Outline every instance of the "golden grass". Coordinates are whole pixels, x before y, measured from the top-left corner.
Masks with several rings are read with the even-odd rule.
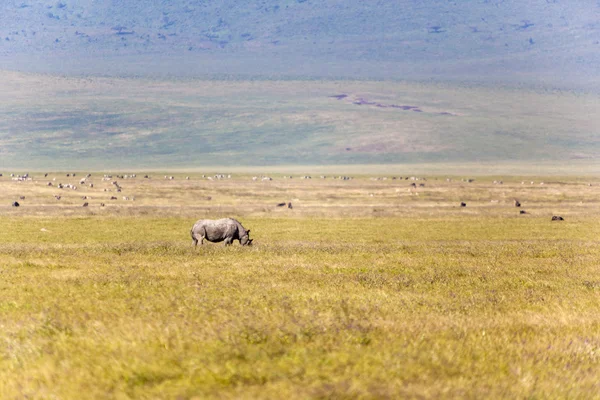
[[[597,370],[600,344],[600,309],[598,187],[576,178],[545,178],[545,184],[521,184],[521,179],[504,177],[502,186],[491,182],[499,177],[479,178],[472,183],[428,177],[424,187],[409,188],[410,181],[357,179],[350,181],[284,179],[278,176],[271,182],[253,182],[249,176],[234,176],[231,180],[209,181],[199,175],[167,181],[161,175],[148,179],[119,180],[124,189],[115,203],[100,208],[111,185],[93,174],[94,189],[72,191],[47,188],[42,180],[18,183],[0,177],[0,200],[5,206],[19,194],[26,196],[21,208],[2,207],[0,219],[0,398],[449,398],[592,398],[598,394]],[[236,215],[251,232],[256,245],[250,248],[212,244],[192,249],[188,231],[196,218]],[[517,196],[529,214],[519,215],[511,200]],[[279,201],[293,201],[293,210],[274,207]],[[88,209],[80,206],[83,193],[92,197]],[[549,222],[552,214],[565,216],[565,222]],[[64,196],[59,203],[51,196],[58,191]],[[122,196],[136,196],[136,201],[122,201]]]

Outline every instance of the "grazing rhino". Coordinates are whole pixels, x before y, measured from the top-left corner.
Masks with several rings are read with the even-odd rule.
[[[239,221],[231,218],[224,218],[226,219],[212,220],[200,220],[195,223],[190,232],[195,247],[198,243],[199,240],[202,246],[204,239],[205,239],[211,242],[219,242],[223,241],[226,246],[231,244],[234,240],[238,240],[242,246],[251,245],[253,240],[249,238],[250,230],[246,230]]]

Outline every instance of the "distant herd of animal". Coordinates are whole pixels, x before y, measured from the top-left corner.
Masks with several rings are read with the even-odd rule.
[[[242,246],[250,246],[254,240],[249,238],[250,230],[244,228],[240,222],[232,218],[223,218],[225,219],[211,220],[203,219],[196,222],[190,231],[194,247],[200,242],[201,246],[205,240],[212,242],[223,242],[226,246],[232,244],[233,240],[238,240]],[[278,203],[277,207],[284,207],[293,208],[292,203]],[[15,180],[31,180],[28,174],[12,179]],[[551,221],[564,221],[564,218],[560,216],[552,216]],[[514,203],[515,207],[521,207],[521,203],[516,198]],[[13,207],[20,207],[19,202],[15,201],[12,204]],[[466,207],[467,203],[461,202],[459,207]],[[174,178],[170,176],[165,176],[165,179],[173,180]],[[80,183],[84,183],[86,178],[90,177],[89,173]],[[216,177],[219,179],[227,178],[224,175]],[[520,214],[526,214],[526,211],[520,209]],[[113,178],[105,175],[103,180]],[[119,178],[125,178],[128,176],[116,176]],[[20,196],[19,200],[24,200],[24,196]],[[310,179],[310,177],[303,177],[303,179]],[[88,206],[87,201],[83,206]],[[144,178],[150,178],[147,174]],[[413,182],[411,186],[417,186]],[[345,177],[339,177],[341,178],[352,179]],[[186,176],[186,181],[190,178]],[[255,176],[252,180],[256,180]],[[472,182],[471,178],[468,182]],[[77,176],[73,173],[72,176]],[[229,174],[228,178],[232,177]],[[495,185],[498,182],[494,181]]]

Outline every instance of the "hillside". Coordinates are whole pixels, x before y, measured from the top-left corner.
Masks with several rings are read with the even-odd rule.
[[[144,168],[191,168],[213,166],[245,166],[446,163],[598,163],[600,144],[597,133],[600,117],[597,112],[598,96],[573,92],[436,84],[340,80],[336,81],[204,80],[158,80],[125,78],[73,78],[5,72],[0,75],[0,103],[0,168],[87,169]]]
[[[568,88],[600,88],[600,78],[597,68],[600,62],[600,2],[588,0],[573,2],[554,0],[527,2],[512,0],[453,1],[437,0],[422,2],[407,0],[368,2],[356,0],[268,0],[254,2],[195,0],[152,1],[36,0],[6,0],[0,3],[0,68],[34,72],[70,74],[99,74],[113,76],[196,77],[203,76],[368,78],[391,79],[423,79],[539,85]]]

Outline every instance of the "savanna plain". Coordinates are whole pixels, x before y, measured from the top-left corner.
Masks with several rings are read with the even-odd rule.
[[[0,182],[0,399],[138,398],[595,398],[600,392],[600,181],[593,177],[445,176],[367,175],[367,169],[348,180],[293,174],[291,178],[273,172],[268,180],[238,172],[218,180],[213,172],[166,174],[137,172],[135,177],[116,177],[129,172],[113,172],[109,181],[96,171],[81,184],[88,171],[65,172],[31,173],[31,180],[14,181],[6,171]],[[211,244],[194,248],[188,231],[198,218],[236,217],[250,231],[254,246]],[[75,185],[77,189],[57,188],[58,183]],[[561,215],[565,221],[551,221],[552,215]]]

